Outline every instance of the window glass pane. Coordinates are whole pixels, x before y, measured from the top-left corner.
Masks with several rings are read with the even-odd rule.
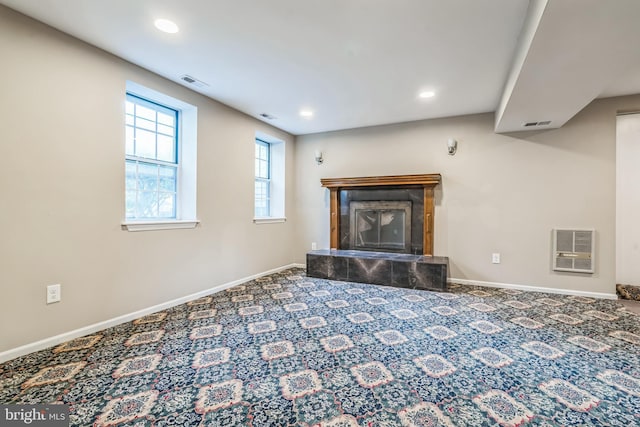
[[[255,183],[255,210],[254,214],[258,217],[265,216],[269,216],[269,182],[256,180]]]
[[[128,126],[127,125],[125,132],[125,141],[126,145],[125,147],[125,151],[127,155],[134,155],[134,131],[132,127]]]
[[[175,201],[176,201],[174,193],[167,193],[159,192],[159,211],[158,216],[164,218],[170,218],[175,217]]]
[[[172,127],[159,124],[158,127],[158,132],[166,135],[173,136],[174,136],[174,128]]]
[[[136,188],[136,183],[137,179],[136,172],[136,163],[131,161],[127,161],[126,164],[126,189],[129,190],[135,190]]]
[[[150,164],[142,163],[138,163],[138,190],[157,190],[158,172],[158,166]]]
[[[266,161],[260,160],[258,162],[258,166],[257,177],[264,178],[268,178],[268,164]]]
[[[127,100],[125,104],[126,110],[126,114],[129,115],[133,115],[134,113],[134,103],[130,101]]]
[[[155,133],[139,129],[136,129],[136,134],[135,155],[141,157],[152,158],[156,158],[156,148],[155,139],[156,135]]]
[[[159,170],[159,190],[164,191],[176,192],[177,185],[176,184],[176,168],[170,167],[161,166]]]
[[[158,122],[165,125],[173,127],[175,126],[175,117],[174,115],[170,115],[160,112],[158,112]]]
[[[257,217],[265,217],[269,216],[268,207],[266,206],[266,202],[262,201],[258,201],[260,202],[256,202],[256,206],[255,215]]]
[[[125,205],[126,211],[126,218],[135,218],[136,216],[136,200],[137,192],[135,191],[126,191],[126,201]]]
[[[257,217],[262,217],[267,216],[264,205],[263,201],[259,200],[256,200],[255,205],[255,211],[254,215]]]
[[[255,184],[255,194],[256,200],[265,198],[266,196],[265,186],[264,185],[265,183],[260,181],[256,181]]]
[[[136,116],[155,122],[156,118],[156,114],[155,110],[139,104],[137,104],[136,107]]]
[[[149,130],[155,132],[156,130],[156,124],[154,121],[150,121],[145,119],[137,118],[136,121],[136,127],[143,129]]]
[[[175,141],[173,137],[162,135],[157,135],[157,149],[158,151],[156,159],[169,162],[176,162],[175,153]]]
[[[126,115],[126,125],[133,126],[134,124],[134,116],[130,115]]]
[[[158,213],[158,201],[157,197],[158,193],[154,191],[155,192],[142,191],[144,192],[138,192],[137,205],[137,211],[136,213],[139,218],[152,218],[157,217]]]

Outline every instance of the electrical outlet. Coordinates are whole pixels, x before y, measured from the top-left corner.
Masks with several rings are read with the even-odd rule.
[[[501,261],[501,257],[500,253],[493,253],[492,256],[492,263],[497,264],[499,264]]]
[[[60,301],[61,299],[61,285],[59,284],[53,284],[55,285],[51,285],[47,286],[47,304],[55,303]]]
[[[312,242],[311,245],[311,249],[313,250],[317,250],[317,244],[316,242]]]

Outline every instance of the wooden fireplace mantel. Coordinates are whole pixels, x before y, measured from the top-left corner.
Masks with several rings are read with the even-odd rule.
[[[337,178],[325,178],[321,179],[322,186],[330,189],[330,249],[339,249],[340,217],[339,208],[340,204],[339,197],[340,190],[367,187],[377,188],[390,186],[415,188],[422,187],[424,191],[424,214],[423,255],[433,256],[434,214],[434,187],[441,182],[441,174],[420,174],[418,175],[407,175]]]

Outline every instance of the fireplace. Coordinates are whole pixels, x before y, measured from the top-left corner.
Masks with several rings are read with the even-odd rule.
[[[434,187],[440,183],[440,174],[412,175],[352,178],[330,178],[321,180],[322,185],[330,190],[330,249],[362,250],[423,255],[433,255]]]
[[[349,230],[350,244],[355,250],[385,251],[407,253],[411,253],[411,201],[351,201],[349,205]]]
[[[433,256],[434,222],[434,187],[440,183],[440,174],[321,179],[322,185],[330,190],[330,249],[316,250],[307,253],[307,276],[320,278],[442,291],[446,289],[448,266],[448,258]]]

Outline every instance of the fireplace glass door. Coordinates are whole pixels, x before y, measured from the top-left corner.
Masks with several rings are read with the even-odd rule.
[[[358,250],[387,251],[411,253],[411,201],[354,201],[349,204],[350,213],[349,218],[351,243],[351,247]]]

